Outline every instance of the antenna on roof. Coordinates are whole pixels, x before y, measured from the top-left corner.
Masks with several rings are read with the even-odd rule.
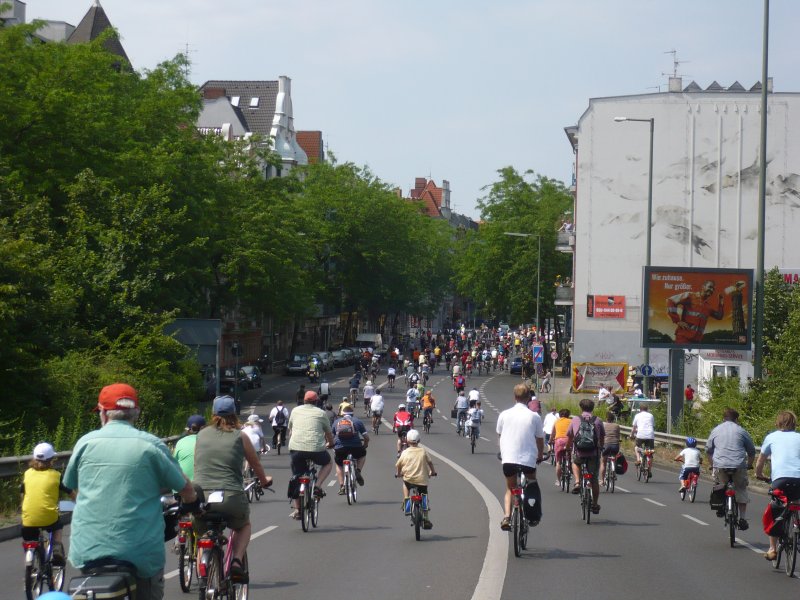
[[[677,49],[671,49],[673,50],[663,52],[666,54],[672,54],[673,62],[673,70],[671,74],[664,72],[661,73],[662,76],[669,76],[677,78],[678,76],[678,69],[679,65],[690,62],[692,61],[679,61],[677,58]]]
[[[658,84],[660,85],[653,86],[649,86],[644,89],[651,90],[656,90],[657,92],[661,92],[662,85]]]
[[[190,52],[195,54],[196,50],[190,49],[190,45],[188,40],[185,45],[185,48],[182,54],[185,58],[186,64],[184,68],[184,73],[185,77],[189,77],[191,63],[189,58]]]

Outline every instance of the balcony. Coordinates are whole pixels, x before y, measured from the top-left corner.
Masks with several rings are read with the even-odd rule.
[[[574,288],[570,287],[555,287],[555,306],[572,306],[574,301]]]
[[[556,247],[554,248],[558,251],[566,253],[573,253],[575,248],[575,232],[574,231],[561,231],[557,233]]]

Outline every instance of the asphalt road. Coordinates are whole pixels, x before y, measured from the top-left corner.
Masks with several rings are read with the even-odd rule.
[[[632,470],[618,480],[617,493],[600,495],[601,513],[587,526],[580,518],[578,497],[560,492],[554,485],[554,468],[543,464],[539,470],[544,516],[540,525],[530,531],[528,549],[520,558],[514,557],[508,534],[499,530],[503,482],[497,452],[495,428],[497,413],[513,404],[511,389],[519,380],[506,374],[473,376],[467,386],[480,388],[487,417],[474,456],[466,439],[457,436],[448,411],[456,397],[448,380],[436,372],[431,380],[440,410],[430,435],[423,435],[423,442],[431,451],[440,477],[431,481],[432,528],[417,543],[407,519],[402,512],[400,483],[393,478],[395,438],[386,426],[371,442],[358,504],[350,507],[332,484],[320,507],[320,526],[306,534],[289,516],[290,507],[285,495],[289,475],[288,456],[271,453],[262,459],[267,473],[275,478],[276,491],[250,506],[254,535],[250,544],[251,598],[402,599],[427,596],[442,599],[513,599],[541,595],[563,598],[674,598],[679,595],[744,598],[778,597],[799,592],[798,582],[775,570],[760,555],[767,545],[759,524],[766,498],[756,493],[749,516],[751,529],[738,535],[742,543],[731,549],[721,522],[707,506],[708,482],[702,481],[696,504],[680,501],[676,473],[657,469],[650,483],[637,482]],[[266,378],[263,387],[246,393],[243,405],[265,415],[279,397],[292,406],[300,378]],[[0,544],[0,577],[8,583],[0,598],[24,598],[22,550],[18,539]],[[177,560],[170,552],[167,564],[166,599],[190,597],[180,591],[176,570]],[[327,374],[334,388],[333,401],[345,394],[349,368]],[[388,416],[405,395],[401,377],[394,391],[384,391]]]

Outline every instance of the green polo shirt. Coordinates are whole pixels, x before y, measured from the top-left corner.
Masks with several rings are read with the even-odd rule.
[[[71,489],[79,490],[72,518],[69,558],[75,567],[81,568],[89,561],[105,557],[128,561],[135,565],[141,578],[151,578],[165,567],[164,524],[160,500],[162,489],[182,489],[185,484],[184,476],[168,449],[158,438],[121,421],[111,421],[100,429],[84,435],[77,443],[64,474],[64,484]]]
[[[175,445],[173,454],[179,464],[181,469],[190,481],[194,481],[194,457],[197,438],[197,434],[190,434],[181,438]]]
[[[290,451],[298,451],[317,452],[325,450],[327,442],[325,432],[332,433],[330,421],[325,412],[312,404],[305,404],[295,408],[291,411],[288,426],[291,433],[288,446]]]

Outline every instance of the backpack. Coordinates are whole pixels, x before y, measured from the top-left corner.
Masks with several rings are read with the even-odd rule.
[[[336,425],[336,435],[341,439],[348,439],[354,437],[356,433],[355,427],[352,418],[349,414],[344,414],[338,421]]]
[[[460,387],[464,387],[465,385],[465,380],[463,376],[459,376],[456,381],[457,385]]]
[[[581,417],[581,422],[574,440],[574,444],[577,450],[582,451],[587,451],[594,450],[597,446],[595,426],[594,426],[596,417],[593,416],[589,419]]]
[[[280,427],[285,426],[286,422],[286,416],[283,408],[280,408],[276,413],[274,420],[275,426]]]

